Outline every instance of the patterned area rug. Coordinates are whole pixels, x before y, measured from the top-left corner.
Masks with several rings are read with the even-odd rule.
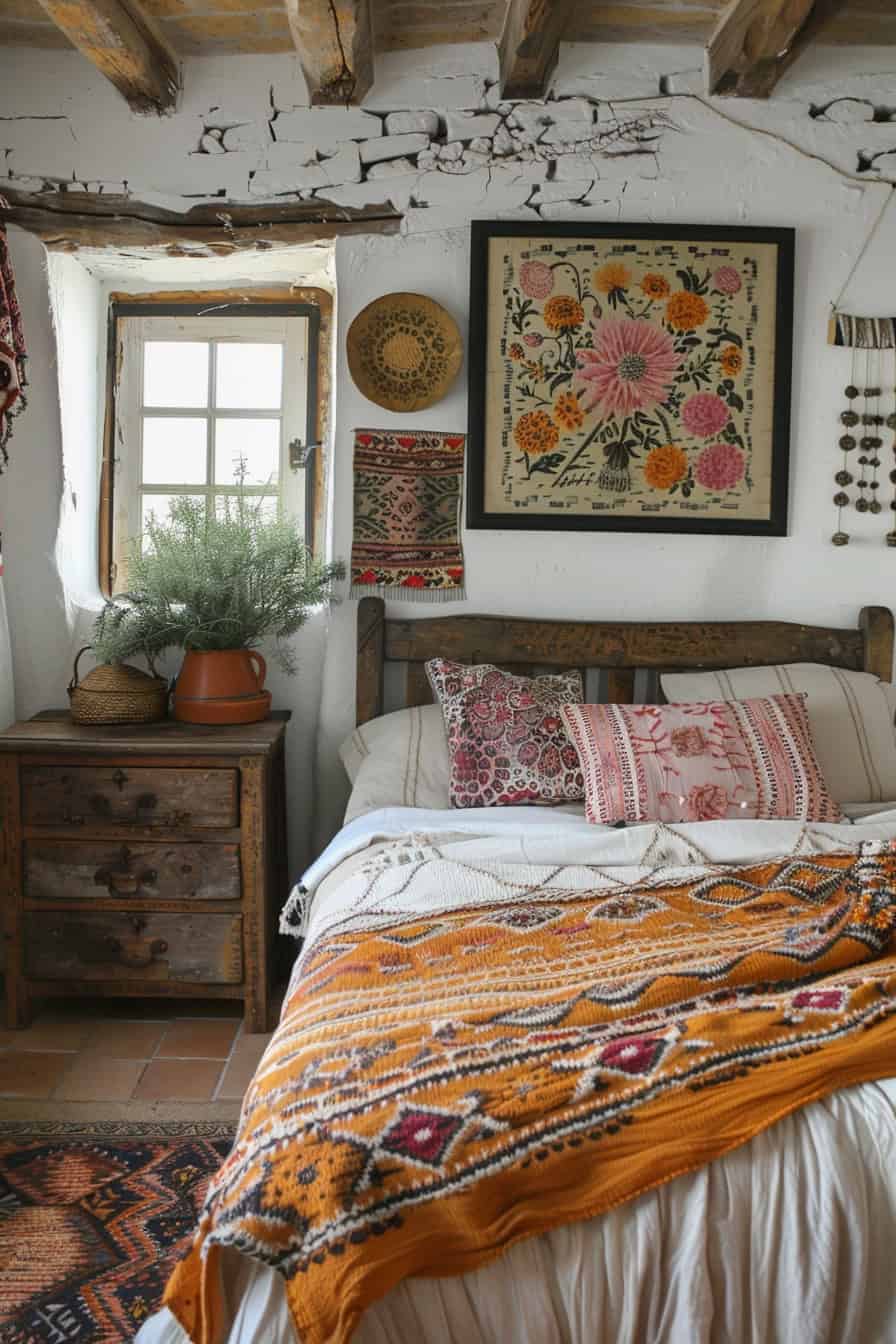
[[[232,1145],[233,1127],[206,1122],[126,1123],[112,1121],[88,1125],[60,1122],[0,1124],[0,1341],[7,1344],[128,1344],[146,1318],[158,1309],[170,1270],[185,1249],[198,1217],[210,1176],[217,1170]]]

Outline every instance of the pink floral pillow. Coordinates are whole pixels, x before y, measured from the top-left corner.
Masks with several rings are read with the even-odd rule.
[[[793,819],[834,822],[842,817],[838,806],[831,798],[814,749],[803,695],[784,694],[742,701],[656,705],[566,705],[561,713],[579,754],[585,779],[587,820],[596,823],[652,821],[678,822],[723,819]]]
[[[437,659],[426,663],[427,674],[445,720],[450,761],[449,797],[452,808],[561,803],[583,799],[585,790],[578,755],[567,734],[560,714],[561,706],[582,704],[582,682],[579,672],[534,678],[513,675],[488,664],[473,666]]]

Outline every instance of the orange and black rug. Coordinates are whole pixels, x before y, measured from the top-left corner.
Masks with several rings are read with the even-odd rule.
[[[0,1342],[10,1344],[129,1344],[146,1318],[158,1309],[169,1272],[188,1244],[210,1179],[231,1148],[234,1127],[212,1122],[109,1122],[90,1124],[0,1122]]]

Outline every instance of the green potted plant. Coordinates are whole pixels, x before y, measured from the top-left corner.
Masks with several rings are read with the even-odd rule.
[[[107,602],[95,624],[93,649],[100,662],[117,663],[139,652],[151,660],[168,647],[182,647],[186,652],[173,695],[173,717],[188,722],[211,724],[255,722],[268,716],[271,693],[264,689],[266,665],[256,646],[265,638],[275,638],[277,663],[289,674],[296,670],[295,656],[287,641],[301,628],[313,607],[331,600],[333,583],[345,576],[343,563],[325,564],[311,556],[293,520],[264,516],[262,498],[248,494],[241,485],[233,496],[225,496],[216,510],[208,510],[204,502],[183,495],[172,501],[167,521],[150,516],[145,537],[128,544],[128,591]]]

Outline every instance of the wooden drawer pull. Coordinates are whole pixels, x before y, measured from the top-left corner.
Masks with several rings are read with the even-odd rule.
[[[109,960],[126,967],[139,969],[147,967],[158,957],[167,952],[169,943],[163,939],[151,939],[145,936],[147,920],[141,917],[135,917],[130,921],[134,931],[133,936],[123,940],[110,936],[105,937],[104,944],[109,949]]]
[[[157,814],[158,800],[156,795],[148,793],[139,795],[135,801],[133,815],[129,817],[113,812],[112,804],[107,796],[102,794],[91,794],[88,800],[95,817],[112,821],[117,825],[147,828],[176,828],[190,825],[191,813],[187,811],[174,811],[161,815]],[[84,819],[68,816],[67,820],[75,824],[83,824]]]
[[[149,867],[140,873],[133,871],[133,856],[127,846],[123,846],[119,853],[116,865],[107,864],[99,867],[94,874],[94,884],[108,887],[110,895],[128,897],[137,895],[142,887],[155,885],[159,875],[155,869]]]

